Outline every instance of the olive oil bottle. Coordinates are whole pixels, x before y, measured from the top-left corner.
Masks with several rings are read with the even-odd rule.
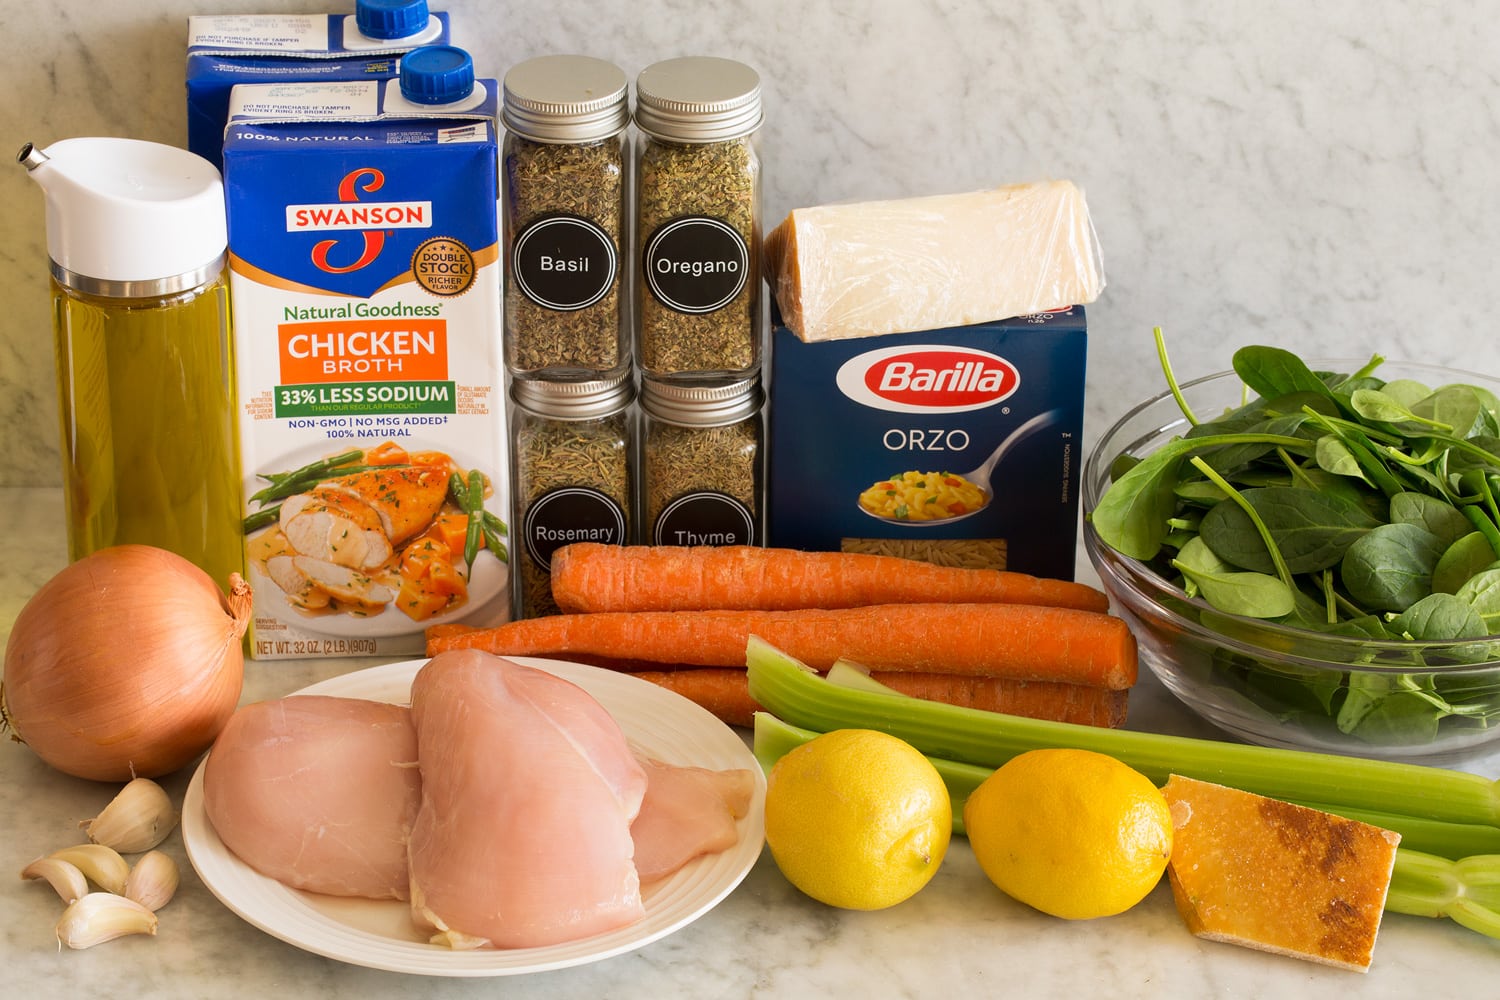
[[[140,543],[168,549],[196,563],[224,588],[231,572],[243,572],[232,333],[226,275],[223,191],[217,170],[202,158],[173,147],[127,139],[85,138],[59,141],[43,151],[27,144],[18,158],[45,191],[69,555],[72,560],[113,544]]]

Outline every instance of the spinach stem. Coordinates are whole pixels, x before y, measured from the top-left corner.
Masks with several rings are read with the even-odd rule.
[[[1200,422],[1183,395],[1172,370],[1165,344],[1163,328],[1159,326],[1153,328],[1153,332],[1159,361],[1170,390],[1181,411],[1190,424],[1197,426]]]
[[[1466,504],[1459,508],[1480,533],[1485,537],[1497,559],[1500,559],[1500,530],[1492,519],[1476,504]]]
[[[1289,590],[1295,593],[1296,587],[1295,581],[1283,556],[1271,533],[1258,513],[1245,497],[1197,455],[1190,457],[1191,464],[1220,488],[1235,503],[1243,510],[1252,522],[1267,548],[1278,577]]]

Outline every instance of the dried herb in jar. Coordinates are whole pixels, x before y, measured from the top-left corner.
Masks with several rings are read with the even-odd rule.
[[[623,133],[629,121],[627,82],[623,72],[608,62],[581,56],[545,56],[518,64],[505,75],[502,117],[507,129],[503,155],[505,183],[506,293],[504,299],[506,361],[513,374],[523,377],[609,377],[629,367],[628,269],[620,266],[620,251],[626,239],[627,144]]]
[[[758,377],[736,383],[713,385],[691,385],[643,381],[641,397],[642,421],[641,472],[645,526],[651,543],[661,545],[700,545],[759,544],[764,479],[763,472],[761,397]]]
[[[632,540],[632,498],[634,465],[629,405],[634,391],[628,377],[605,381],[577,382],[513,381],[513,489],[517,508],[512,521],[518,528],[515,616],[532,617],[558,612],[550,587],[550,559],[556,549],[575,540],[625,544]]]
[[[656,378],[740,377],[759,368],[762,294],[759,258],[761,165],[753,138],[761,120],[759,78],[751,68],[730,60],[694,57],[661,62],[643,71],[637,81],[637,126],[643,134],[637,152],[636,224],[639,243],[640,292],[637,325],[637,357],[643,373]]]

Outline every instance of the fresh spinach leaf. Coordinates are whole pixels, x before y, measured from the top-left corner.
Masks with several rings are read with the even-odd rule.
[[[1496,563],[1496,555],[1488,540],[1481,531],[1472,531],[1449,545],[1440,558],[1433,571],[1433,592],[1439,593],[1457,594],[1460,588],[1472,578]]]
[[[1344,553],[1340,566],[1340,577],[1351,598],[1368,608],[1399,612],[1432,593],[1432,574],[1443,550],[1440,540],[1424,529],[1412,524],[1391,523],[1372,529],[1353,542]]]
[[[1347,444],[1330,433],[1316,440],[1314,457],[1318,467],[1331,474],[1346,477],[1356,478],[1368,483],[1369,479],[1365,474],[1363,468]]]
[[[1423,431],[1429,433],[1433,430],[1448,431],[1453,429],[1445,424],[1436,426],[1433,421],[1422,420],[1397,399],[1381,390],[1360,389],[1353,392],[1350,397],[1350,404],[1356,414],[1366,420],[1390,424],[1400,424],[1407,423],[1420,424]]]
[[[1171,564],[1194,584],[1205,600],[1222,612],[1266,619],[1279,618],[1290,613],[1295,605],[1294,593],[1283,581],[1273,575],[1238,570],[1219,559],[1199,536],[1186,543]]]
[[[1252,345],[1238,349],[1232,357],[1232,367],[1241,380],[1261,397],[1274,398],[1296,392],[1310,392],[1332,398],[1332,391],[1328,385],[1308,368],[1301,358],[1287,350],[1269,346]]]
[[[1360,505],[1334,495],[1298,487],[1246,489],[1240,493],[1262,519],[1292,574],[1311,573],[1339,564],[1350,544],[1380,524]],[[1274,572],[1274,561],[1248,514],[1235,503],[1224,501],[1211,508],[1200,523],[1200,534],[1213,552],[1235,566],[1263,573]]]
[[[1453,505],[1444,500],[1423,493],[1403,492],[1389,499],[1389,520],[1394,523],[1409,523],[1425,529],[1437,537],[1446,548],[1473,530],[1473,526],[1467,517]]]
[[[1488,633],[1481,617],[1469,602],[1451,594],[1433,593],[1413,604],[1390,621],[1392,629],[1413,639],[1425,641],[1441,641],[1482,638]]]
[[[1493,568],[1480,571],[1469,578],[1455,591],[1455,596],[1469,604],[1485,621],[1491,634],[1500,633],[1500,569]]]

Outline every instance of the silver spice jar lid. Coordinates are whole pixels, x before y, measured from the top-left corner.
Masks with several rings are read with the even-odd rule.
[[[501,119],[507,129],[530,140],[546,143],[574,143],[606,139],[621,132],[630,123],[628,80],[623,71],[608,61],[581,55],[548,55],[527,60],[512,67],[504,76]]]
[[[636,124],[644,133],[663,140],[687,143],[710,143],[739,138],[755,131],[762,122],[762,106],[759,75],[751,67],[733,60],[715,57],[696,56],[671,59],[656,63],[641,71],[636,82]]]
[[[729,383],[668,382],[642,378],[640,403],[643,410],[652,416],[685,426],[720,426],[737,422],[756,414],[761,404],[760,377],[755,376]]]
[[[627,406],[634,397],[634,383],[628,372],[614,378],[573,381],[534,379],[513,379],[510,393],[516,403],[532,413],[563,420],[585,420],[608,416]]]

